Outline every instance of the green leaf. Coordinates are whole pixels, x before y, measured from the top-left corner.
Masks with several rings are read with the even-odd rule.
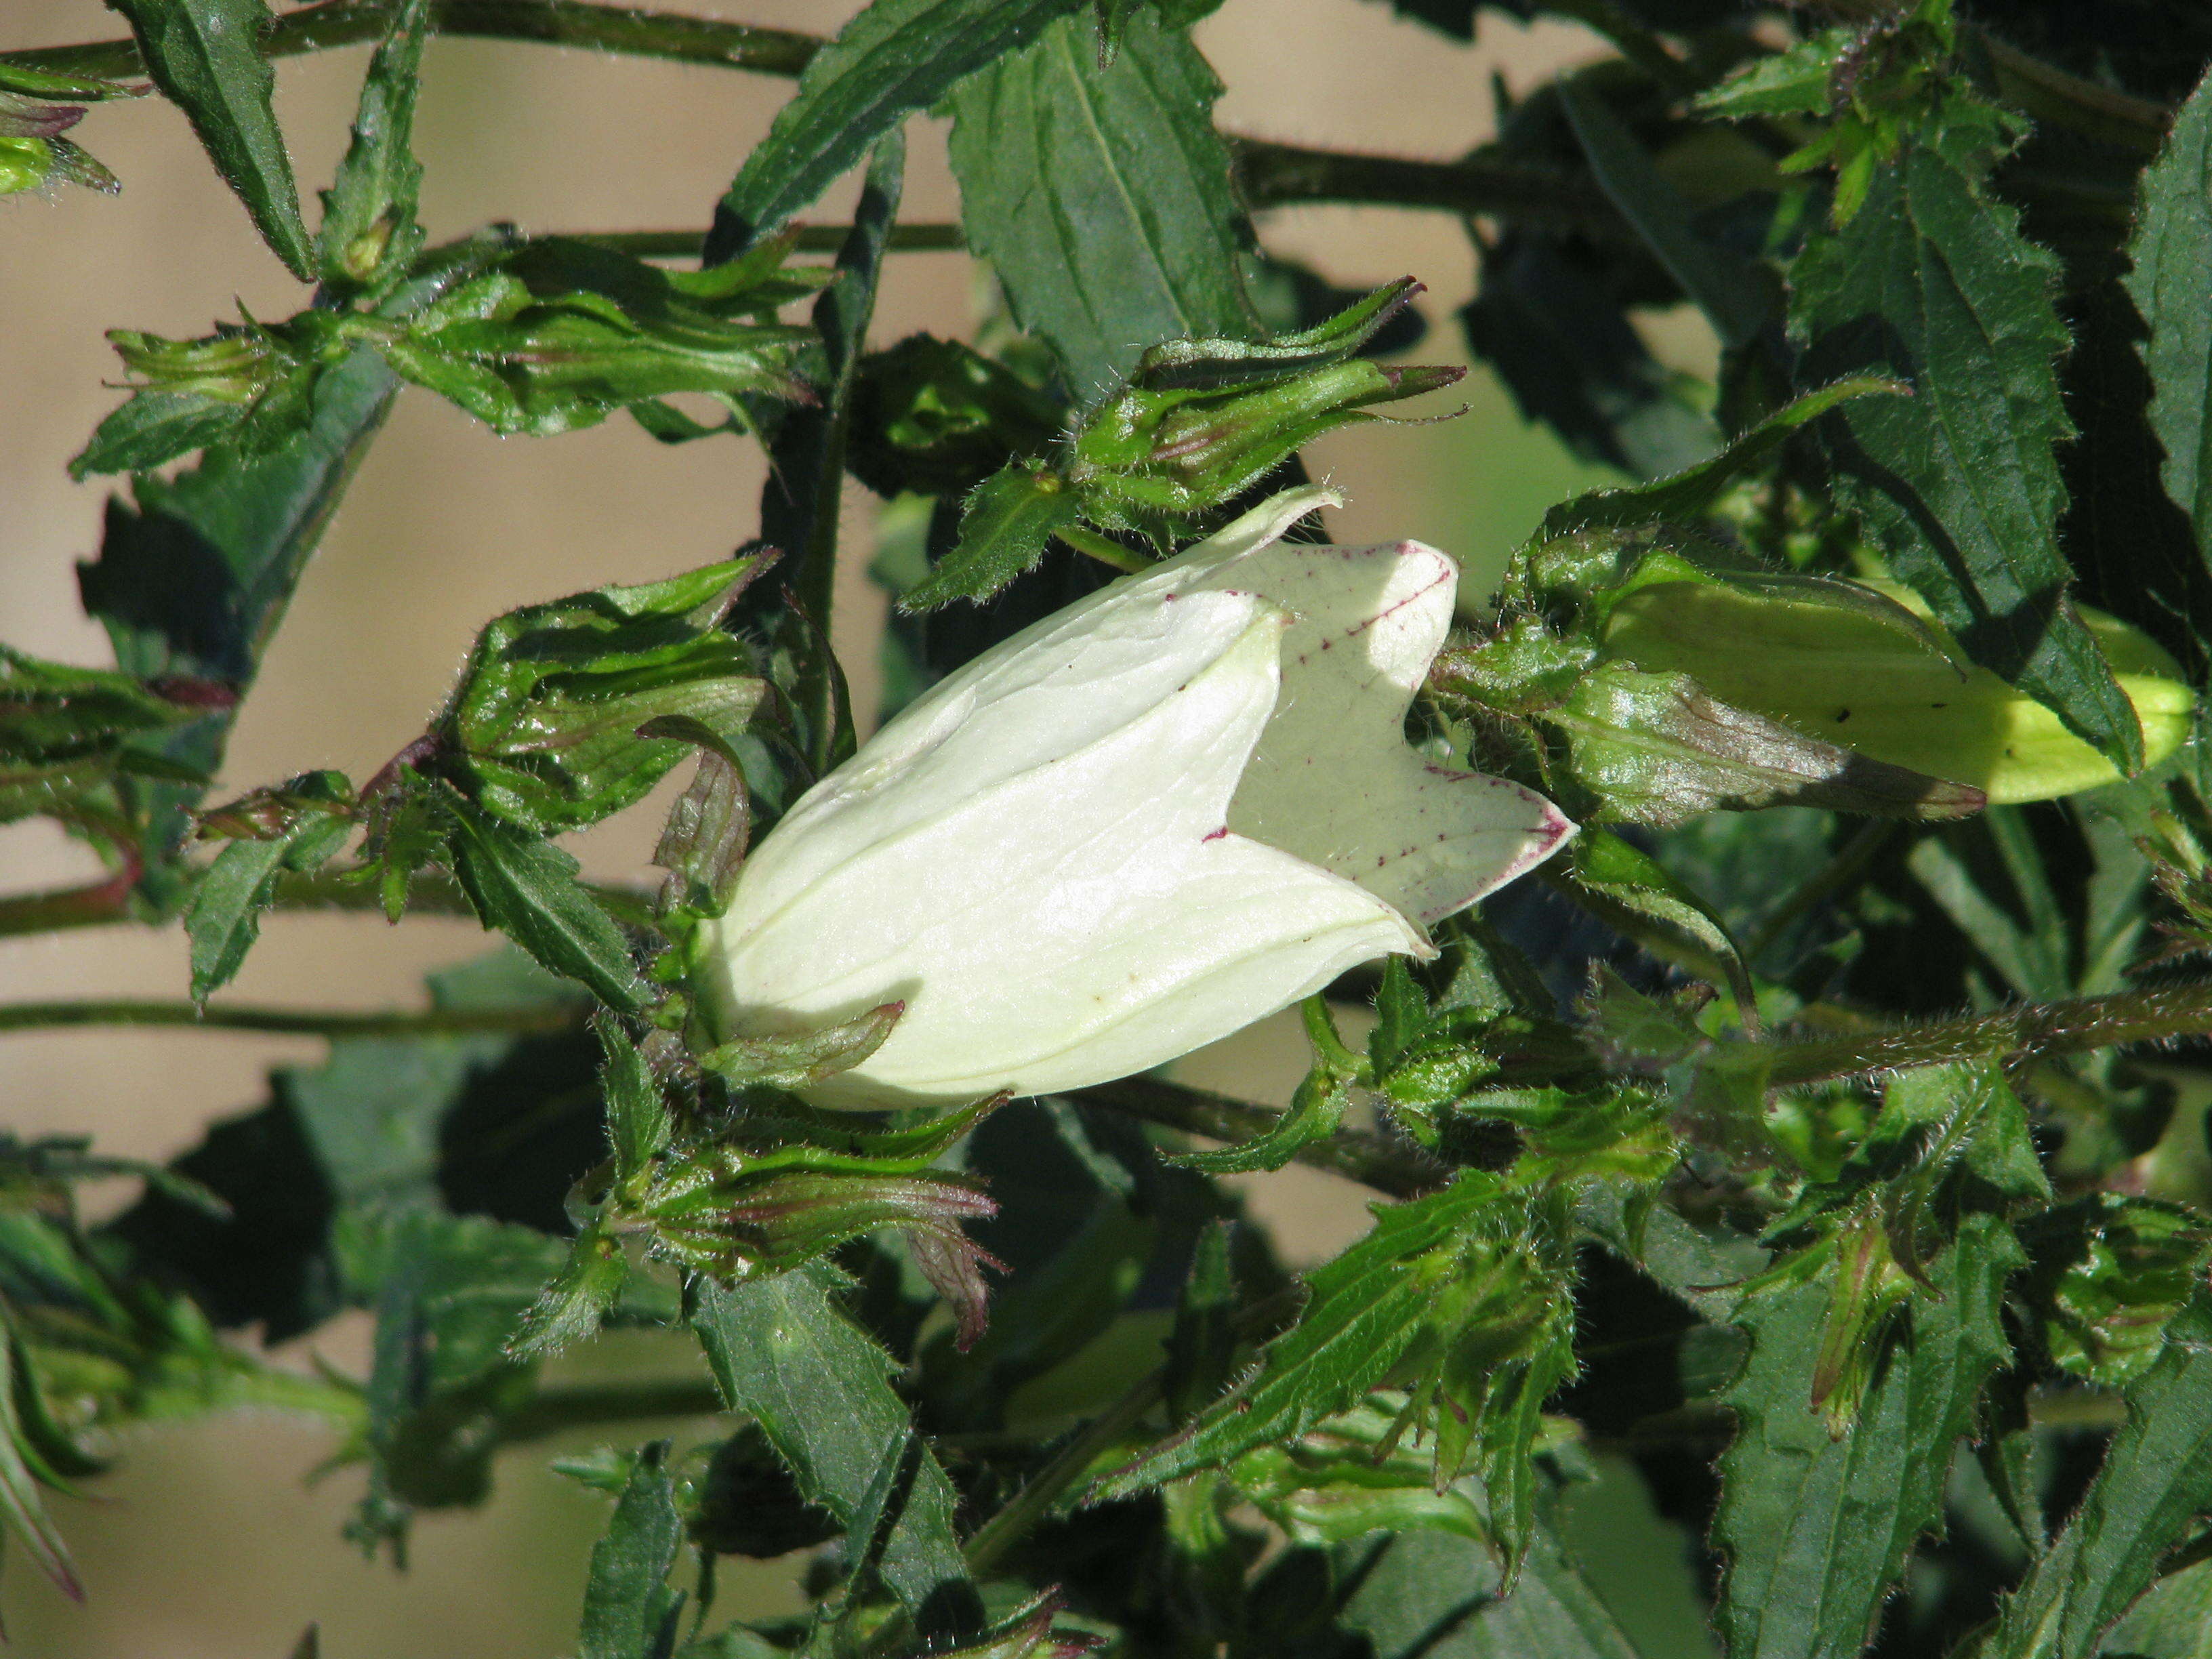
[[[12,1535],[26,1547],[37,1566],[73,1601],[84,1599],[68,1547],[46,1510],[33,1465],[38,1455],[21,1408],[21,1391],[37,1387],[26,1370],[27,1358],[21,1343],[10,1328],[0,1332],[0,1539]]]
[[[1769,283],[1754,264],[1699,234],[1691,222],[1691,209],[1626,126],[1606,104],[1565,76],[1556,82],[1557,97],[1599,185],[1692,302],[1703,311],[1727,349],[1741,349],[1757,338],[1776,307]]]
[[[375,291],[386,277],[408,270],[423,244],[423,234],[415,217],[422,168],[411,154],[410,137],[432,0],[403,0],[368,68],[349,147],[331,189],[321,193],[324,216],[317,238],[318,264],[324,280],[341,289]]]
[[[653,1157],[669,1144],[673,1130],[668,1107],[651,1067],[617,1021],[602,1016],[593,1023],[605,1058],[599,1079],[605,1103],[607,1133],[617,1184],[647,1169]]]
[[[702,749],[694,780],[673,805],[654,849],[653,863],[671,873],[668,893],[664,901],[702,915],[719,915],[729,904],[747,848],[750,824],[750,800],[743,773],[732,762],[713,749]]]
[[[1844,1659],[1861,1653],[1917,1540],[1941,1525],[1950,1463],[1957,1441],[1972,1430],[1981,1390],[2009,1353],[2000,1318],[2005,1279],[2024,1260],[2005,1223],[1992,1215],[1974,1215],[1961,1224],[1958,1239],[1929,1266],[1930,1292],[1912,1297],[1910,1340],[1896,1341],[1853,1423],[1838,1437],[1811,1401],[1830,1315],[1831,1287],[1825,1280],[1749,1296],[1733,1316],[1753,1338],[1746,1370],[1725,1396],[1741,1426],[1720,1467],[1723,1486],[1714,1540],[1729,1557],[1725,1594],[1717,1616],[1731,1659]]]
[[[1406,1404],[1397,1394],[1382,1393],[1350,1412],[1326,1420],[1313,1431],[1285,1447],[1262,1447],[1237,1459],[1228,1470],[1238,1490],[1297,1544],[1322,1545],[1346,1541],[1376,1532],[1401,1534],[1435,1528],[1480,1542],[1488,1535],[1482,1514],[1467,1491],[1455,1487],[1436,1490],[1431,1459],[1404,1443],[1393,1429]]]
[[[789,239],[771,239],[743,258],[705,271],[667,270],[601,244],[548,237],[510,246],[483,269],[453,284],[404,321],[353,319],[351,331],[372,341],[394,369],[504,434],[550,435],[590,427],[617,410],[681,392],[703,393],[729,405],[742,395],[801,401],[811,394],[793,370],[793,356],[811,337],[808,331],[775,321],[775,309],[816,291],[829,273],[782,264]]]
[[[1076,9],[1082,0],[872,0],[808,62],[793,98],[778,114],[766,138],[750,155],[719,204],[707,255],[709,264],[741,253],[813,202],[833,180],[856,164],[879,137],[909,115],[934,103],[964,77],[1031,40],[1053,19]]]
[[[2163,1578],[2115,1626],[2101,1650],[2113,1659],[2205,1659],[2212,1651],[2212,1563],[2200,1562]]]
[[[659,998],[652,987],[638,974],[621,932],[577,879],[577,860],[549,841],[507,827],[453,791],[448,793],[454,872],[484,927],[505,932],[550,971],[579,981],[611,1006],[623,1012],[640,1013]]]
[[[1608,830],[1585,829],[1569,847],[1570,859],[1555,881],[1571,897],[1660,959],[1717,986],[1727,987],[1743,1011],[1753,1007],[1751,981],[1740,950],[1717,909],[1651,856]]]
[[[1997,1626],[1978,1651],[1977,1659],[2092,1659],[2103,1636],[2150,1586],[2161,1556],[2188,1537],[2197,1519],[2212,1510],[2212,1306],[2202,1293],[2170,1328],[2166,1352],[2150,1372],[2126,1392],[2128,1419],[2113,1437],[2096,1479],[2062,1533],[2002,1606]]]
[[[579,1642],[580,1659],[664,1659],[673,1651],[684,1595],[665,1583],[684,1539],[668,1466],[671,1442],[660,1439],[641,1449],[632,1463],[605,1535],[593,1546],[586,1583]]]
[[[110,0],[129,20],[152,79],[163,94],[183,109],[218,171],[243,202],[264,240],[295,276],[307,281],[314,272],[313,252],[301,216],[290,162],[271,105],[275,76],[261,51],[261,33],[273,19],[263,0]]]
[[[2065,496],[2053,447],[2073,436],[2056,372],[2069,338],[2055,307],[2058,260],[2021,234],[2015,212],[1986,193],[1984,176],[2014,142],[2005,117],[1963,94],[1952,94],[1905,143],[1897,162],[1878,168],[1864,204],[1841,231],[1813,238],[1791,268],[1791,330],[1808,343],[1804,372],[1824,379],[1874,368],[1911,381],[1914,397],[1863,400],[1846,406],[1829,445],[1839,499],[1859,514],[1900,577],[1918,591],[1972,658],[2055,709],[2069,728],[2130,772],[2142,765],[2142,734],[2134,712],[2094,639],[2064,598],[2071,574],[2055,539]]]
[[[1094,1501],[1126,1496],[1305,1434],[1381,1386],[1403,1386],[1409,1395],[1401,1428],[1429,1439],[1433,1483],[1446,1486],[1471,1464],[1479,1468],[1488,1498],[1488,1534],[1506,1562],[1508,1584],[1532,1536],[1535,1481],[1529,1457],[1545,1398],[1572,1372],[1570,1256],[1559,1243],[1548,1200],[1506,1189],[1496,1178],[1462,1170],[1445,1190],[1399,1205],[1376,1207],[1374,1230],[1309,1279],[1310,1295],[1297,1324],[1267,1346],[1258,1374],[1175,1435],[1099,1480],[1091,1495]]]
[[[803,1497],[827,1510],[848,1528],[881,1510],[879,1573],[925,1631],[970,1622],[976,1606],[953,1528],[958,1498],[935,1458],[912,1428],[906,1407],[889,1384],[895,1364],[831,1300],[842,1276],[820,1266],[732,1285],[696,1278],[690,1285],[688,1314],[726,1404],[755,1418],[796,1478]],[[887,1503],[872,1504],[880,1474],[892,1476]],[[855,1553],[865,1552],[871,1539],[853,1540]]]
[[[80,482],[90,476],[153,470],[177,458],[217,443],[237,428],[248,413],[245,405],[196,392],[139,390],[103,419],[85,447],[70,463],[70,476]]]
[[[1549,538],[1595,527],[1626,527],[1650,523],[1685,523],[1703,515],[1732,481],[1759,465],[1799,429],[1849,400],[1873,395],[1911,395],[1908,384],[1886,376],[1867,375],[1843,380],[1805,393],[1736,439],[1713,457],[1684,471],[1642,484],[1579,495],[1547,510],[1540,535]]]
[[[2101,1193],[2042,1210],[2022,1226],[2023,1238],[2036,1265],[2030,1305],[2041,1319],[2045,1346],[2059,1368],[2101,1386],[2125,1386],[2149,1370],[2163,1350],[2168,1329],[2203,1279],[2212,1242],[2200,1216],[2183,1206],[2114,1193]]]
[[[51,662],[0,646],[0,823],[42,812],[84,825],[110,817],[112,811],[104,788],[119,771],[192,779],[193,771],[162,762],[153,750],[167,734],[202,715],[190,702],[164,698],[131,675]]]
[[[1376,1659],[1621,1659],[1640,1658],[1607,1607],[1547,1527],[1539,1527],[1513,1594],[1504,1596],[1498,1565],[1485,1547],[1449,1532],[1432,1529],[1395,1534],[1375,1542],[1342,1547],[1360,1569],[1337,1622],[1366,1640]]]
[[[791,1091],[805,1088],[860,1065],[884,1044],[905,1008],[903,1001],[880,1005],[848,1021],[802,1033],[743,1037],[719,1045],[699,1056],[699,1064],[738,1087],[762,1085]]]
[[[1590,795],[1589,804],[1567,803],[1583,818],[1672,828],[1713,810],[1747,811],[1777,805],[1813,806],[1891,817],[1942,819],[1977,812],[1986,801],[1981,790],[1865,756],[1761,714],[1722,701],[1687,672],[1648,672],[1626,655],[1600,661],[1577,682],[1565,701],[1536,712],[1536,718],[1564,735],[1572,780]]]
[[[234,840],[226,843],[195,889],[183,917],[191,942],[191,996],[200,1003],[234,977],[258,937],[260,912],[272,902],[277,879],[286,870],[313,871],[333,854],[353,831],[350,822],[308,817],[281,837],[266,840]]]
[[[1017,462],[982,483],[963,504],[958,543],[927,574],[899,598],[899,610],[913,615],[964,598],[981,604],[1038,563],[1054,532],[1074,523],[1080,512],[1080,497],[1052,472],[1030,471]]]
[[[2140,349],[2152,383],[2148,422],[2165,453],[2161,476],[2167,494],[2191,520],[2200,554],[2212,561],[2212,77],[2207,77],[2177,112],[2165,149],[2141,177],[2139,215],[2128,252],[2130,268],[2124,283],[2150,332]]]
[[[1066,17],[1031,45],[963,82],[949,101],[955,121],[950,154],[963,191],[963,217],[969,247],[993,264],[1019,324],[1053,344],[1079,403],[1095,403],[1155,343],[1182,337],[1243,337],[1256,331],[1238,264],[1245,238],[1225,145],[1211,121],[1220,85],[1189,39],[1145,12],[1132,19],[1111,68],[1101,69],[1086,21]]]

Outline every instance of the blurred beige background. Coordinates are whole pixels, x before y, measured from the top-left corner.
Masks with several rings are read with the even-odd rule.
[[[763,468],[757,451],[731,441],[664,448],[625,420],[546,441],[498,440],[428,394],[405,394],[293,605],[231,747],[224,784],[238,789],[324,764],[362,777],[421,730],[478,624],[498,610],[606,582],[649,580],[722,556],[752,532]],[[337,1537],[357,1474],[301,1484],[331,1447],[317,1430],[256,1418],[137,1438],[93,1500],[58,1504],[92,1594],[82,1608],[53,1594],[18,1553],[0,1580],[0,1607],[17,1652],[64,1659],[276,1659],[318,1617],[328,1659],[544,1659],[572,1645],[581,1561],[605,1515],[602,1502],[547,1472],[538,1448],[508,1454],[489,1511],[424,1521],[407,1575],[360,1561]],[[72,565],[95,550],[106,483],[70,484],[64,465],[116,398],[107,326],[191,336],[237,310],[282,318],[307,297],[258,243],[175,111],[155,100],[94,110],[75,134],[125,181],[118,198],[73,191],[0,203],[0,639],[46,655],[105,663],[105,636],[78,611]],[[696,227],[789,89],[774,79],[524,46],[440,40],[431,45],[416,143],[427,167],[422,216],[434,240],[498,217],[538,231]],[[1489,134],[1493,70],[1518,89],[1595,52],[1590,38],[1560,25],[1523,29],[1488,16],[1474,49],[1450,48],[1370,0],[1230,0],[1199,37],[1226,84],[1222,125],[1254,136],[1449,159]],[[1340,540],[1419,536],[1459,556],[1478,589],[1549,503],[1595,477],[1521,422],[1480,372],[1465,383],[1469,416],[1437,426],[1373,426],[1326,441],[1309,456],[1352,496],[1334,526]],[[0,1123],[20,1134],[90,1131],[107,1152],[161,1159],[192,1143],[210,1120],[258,1099],[269,1065],[316,1058],[317,1043],[181,1032],[99,1032],[0,1037]],[[457,921],[276,917],[227,1000],[359,1008],[413,1004],[422,970],[481,951],[484,937]],[[1448,215],[1314,208],[1268,215],[1265,242],[1349,285],[1414,273],[1430,286],[1423,361],[1465,361],[1452,311],[1472,292],[1471,250]],[[0,998],[185,993],[182,934],[104,929],[0,944]],[[366,49],[284,62],[278,102],[305,195],[326,179],[343,147]],[[972,327],[977,277],[963,255],[896,257],[874,323],[877,341]],[[1301,1260],[1333,1249],[1365,1224],[1358,1193],[1304,1171],[1259,1182],[1254,1200]],[[874,506],[855,489],[835,633],[866,706],[884,603],[862,578]],[[1303,1064],[1280,1024],[1186,1065],[1191,1079],[1281,1099]],[[0,0],[0,50],[113,36],[118,20],[94,0]],[[0,827],[0,891],[87,879],[92,858],[43,824]],[[641,877],[664,799],[580,839],[576,849],[596,876]],[[904,216],[920,222],[957,215],[939,127],[917,121]],[[691,11],[827,33],[856,9],[855,0],[693,0]],[[359,1358],[359,1332],[334,1330],[319,1346],[343,1362]],[[832,222],[850,198],[848,185],[811,216]]]

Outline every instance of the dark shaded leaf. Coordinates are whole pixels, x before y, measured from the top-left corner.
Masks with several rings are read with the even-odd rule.
[[[1704,514],[1732,481],[1755,468],[1779,449],[1794,433],[1847,400],[1873,395],[1910,395],[1911,388],[1904,382],[1875,374],[1844,380],[1803,394],[1731,442],[1717,454],[1684,471],[1646,483],[1577,495],[1547,510],[1540,533],[1544,537],[1563,536],[1592,527],[1623,527],[1648,523],[1692,521]]]
[[[2124,285],[2148,332],[2138,347],[2149,382],[2146,419],[2163,453],[2161,477],[2166,495],[2188,520],[2200,559],[2212,563],[2212,83],[2200,83],[2175,116],[2166,148],[2141,177],[2139,208]],[[2115,547],[2110,557],[2118,579],[2108,584],[2116,600],[2134,583],[2124,573],[2144,555]],[[2189,622],[2201,635],[2206,625],[2200,611]],[[2148,447],[2129,445],[2133,460]]]
[[[853,224],[836,256],[835,278],[815,303],[812,319],[820,339],[822,397],[787,411],[769,446],[769,470],[762,500],[760,540],[793,556],[786,575],[796,594],[775,616],[759,618],[795,662],[791,696],[802,726],[804,750],[818,775],[844,758],[854,744],[848,712],[841,720],[842,676],[827,638],[840,531],[840,507],[858,368],[904,184],[906,150],[903,133],[896,128],[883,137],[872,155]]]
[[[1997,1626],[1978,1650],[1978,1659],[2092,1659],[2102,1637],[2150,1586],[2161,1555],[2185,1540],[2197,1519],[2212,1510],[2212,1309],[2200,1296],[2170,1327],[2166,1351],[2152,1370],[2127,1391],[2128,1419],[2112,1441],[2099,1474],[2073,1517],[2003,1606]]]
[[[2069,342],[2055,308],[2057,258],[2021,237],[2014,212],[1986,194],[1983,178],[2013,142],[2003,116],[1963,94],[1954,94],[1907,141],[1898,161],[1878,168],[1864,204],[1836,234],[1814,238],[1791,267],[1791,329],[1808,342],[1805,372],[1823,378],[1872,368],[1911,380],[1915,397],[1864,400],[1845,406],[1830,442],[1838,494],[1880,541],[1897,574],[1917,590],[1972,658],[2046,703],[2076,732],[2128,771],[2141,766],[2142,734],[2097,644],[2065,600],[2070,573],[2055,540],[2064,495],[2053,447],[2073,435],[2060,396],[2056,364]]]
[[[1477,295],[1460,313],[1471,351],[1497,371],[1524,418],[1551,426],[1574,453],[1640,477],[1674,474],[1713,455],[1723,435],[1680,376],[1657,362],[1605,286],[1546,239],[1516,235],[1485,256]]]
[[[1752,1336],[1746,1370],[1724,1397],[1741,1425],[1721,1466],[1723,1490],[1714,1539],[1730,1559],[1725,1593],[1717,1616],[1731,1659],[1800,1659],[1861,1653],[1917,1540],[1941,1525],[1948,1472],[1956,1442],[1972,1430],[1981,1390],[2009,1352],[1999,1318],[2005,1279],[2024,1259],[2007,1225],[1995,1216],[1974,1215],[1961,1224],[1957,1240],[1929,1265],[1930,1291],[1911,1299],[1910,1339],[1892,1343],[1854,1423],[1838,1436],[1812,1401],[1834,1288],[1825,1280],[1748,1297],[1732,1316]]]
[[[893,1363],[831,1300],[841,1277],[827,1267],[812,1267],[729,1286],[696,1278],[690,1286],[688,1315],[728,1406],[753,1416],[798,1480],[800,1492],[851,1528],[879,1515],[879,1574],[926,1632],[974,1624],[978,1609],[953,1528],[957,1498],[935,1458],[911,1427],[906,1407],[889,1385]],[[867,1553],[874,1539],[865,1535],[851,1540],[856,1553]],[[890,1486],[877,1495],[878,1479],[889,1475]]]
[[[635,1455],[605,1535],[593,1546],[586,1583],[579,1642],[580,1659],[666,1659],[674,1649],[684,1596],[665,1583],[684,1538],[667,1463],[672,1444],[662,1439],[648,1443]]]
[[[1504,1595],[1496,1560],[1482,1546],[1444,1530],[1424,1529],[1343,1547],[1343,1554],[1362,1567],[1338,1621],[1366,1639],[1378,1659],[1640,1659],[1615,1620],[1549,1528],[1539,1528],[1512,1594]]]
[[[1032,39],[1050,20],[1076,9],[1082,0],[872,0],[806,65],[796,94],[743,166],[719,204],[707,256],[710,263],[733,257],[781,227],[863,156],[878,138],[912,112],[929,107],[967,76]]]
[[[290,162],[271,105],[275,76],[262,54],[260,36],[272,17],[263,0],[111,0],[130,22],[151,76],[162,93],[184,110],[217,169],[246,205],[263,238],[295,275],[307,281],[314,274],[314,255],[301,213]]]
[[[1564,76],[1556,84],[1556,95],[1600,185],[1711,325],[1725,347],[1739,349],[1756,339],[1777,309],[1770,283],[1757,265],[1700,235],[1691,223],[1689,206],[1620,118],[1601,100]]]
[[[959,540],[950,553],[898,599],[899,609],[909,614],[927,611],[963,598],[980,603],[994,595],[1039,562],[1054,532],[1074,523],[1080,512],[1080,498],[1054,473],[1032,471],[1017,463],[987,480],[970,495],[963,508]]]
[[[961,183],[968,245],[993,264],[1019,323],[1054,345],[1079,404],[1096,402],[1155,343],[1181,337],[1246,337],[1255,327],[1237,263],[1244,238],[1226,147],[1211,123],[1219,84],[1189,39],[1144,12],[1131,20],[1112,67],[1101,69],[1087,21],[1066,17],[1020,52],[1006,57],[960,85],[952,94],[951,161]]]
[[[639,1012],[658,999],[654,990],[638,973],[620,930],[577,879],[577,860],[550,842],[507,827],[454,792],[448,799],[454,872],[485,927],[504,931],[549,970],[579,981],[611,1006],[626,1012]]]

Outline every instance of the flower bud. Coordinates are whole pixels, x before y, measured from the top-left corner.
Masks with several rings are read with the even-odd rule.
[[[1449,627],[1458,573],[1445,556],[1417,542],[1344,549],[1279,542],[1289,525],[1334,497],[1312,489],[1281,494],[1203,544],[1035,624],[940,682],[798,802],[747,862],[713,940],[701,1002],[726,1038],[821,1028],[897,1000],[905,1012],[880,1048],[854,1066],[800,1091],[819,1104],[865,1109],[1079,1088],[1160,1065],[1319,989],[1347,968],[1391,953],[1432,956],[1423,929],[1542,860],[1571,832],[1551,802],[1507,781],[1433,765],[1404,743],[1404,714]]]
[[[1985,668],[1970,665],[1911,589],[1889,582],[1864,583],[1912,614],[1887,621],[1874,611],[1713,584],[1668,580],[1636,588],[1612,608],[1601,655],[1654,672],[1685,672],[1717,699],[1871,758],[1981,790],[1993,805],[2054,798],[2110,783],[2119,775],[2108,759],[2065,728],[2057,714]],[[2107,657],[2142,725],[2146,765],[2155,764],[2178,750],[2189,731],[2195,700],[2177,664],[2139,629],[2083,606],[2079,613]]]

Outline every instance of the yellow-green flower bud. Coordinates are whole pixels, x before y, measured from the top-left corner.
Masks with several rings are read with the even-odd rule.
[[[1718,699],[1869,757],[1984,790],[1992,805],[2049,799],[2099,787],[2119,775],[2106,757],[2066,729],[2055,713],[1986,669],[1971,665],[1911,589],[1889,582],[1864,583],[1920,620],[1881,618],[1877,606],[1846,606],[1729,586],[1685,581],[1651,584],[1626,595],[1610,612],[1601,654],[1649,671],[1686,672]],[[2188,735],[2195,699],[2176,662],[2140,629],[2086,606],[2079,613],[2105,653],[2141,721],[2147,765],[2168,757]]]

